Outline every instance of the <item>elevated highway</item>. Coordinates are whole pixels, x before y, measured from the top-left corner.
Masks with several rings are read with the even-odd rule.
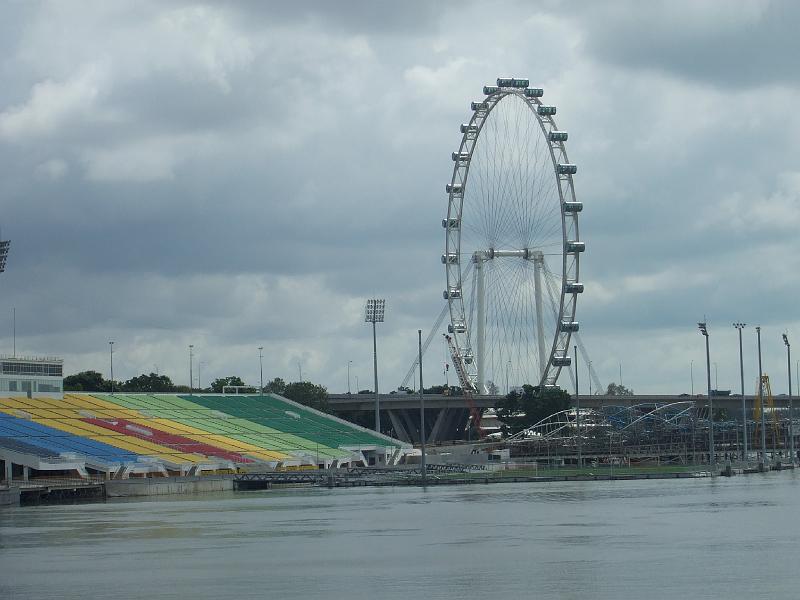
[[[424,398],[426,407],[427,441],[436,442],[464,439],[469,416],[467,401],[462,396],[449,396],[438,394],[426,394]],[[419,443],[419,396],[415,394],[380,394],[381,414],[389,419],[381,422],[391,423],[395,436],[404,441]],[[638,404],[655,403],[666,404],[680,402],[694,401],[699,409],[707,409],[709,399],[703,395],[634,395],[630,396],[606,395],[580,395],[580,405],[584,408],[599,408],[605,406],[634,406]],[[328,399],[330,407],[337,412],[375,412],[375,394],[329,394]],[[741,413],[742,399],[740,395],[712,396],[715,409],[726,409],[732,419],[737,419]],[[474,396],[473,402],[476,407],[483,410],[495,407],[501,395]],[[787,406],[788,396],[775,396],[774,401],[777,408]],[[755,396],[745,396],[748,410],[752,409]]]

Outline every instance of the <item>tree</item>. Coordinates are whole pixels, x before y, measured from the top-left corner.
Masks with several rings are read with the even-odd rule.
[[[63,387],[65,391],[106,391],[110,389],[110,382],[106,381],[100,373],[92,370],[89,370],[65,377],[63,381]]]
[[[282,395],[291,400],[324,412],[328,412],[327,390],[324,386],[318,385],[308,381],[300,381],[287,384]]]
[[[264,386],[264,391],[268,393],[274,393],[280,395],[284,395],[286,387],[286,383],[282,378],[276,377]]]
[[[630,396],[634,395],[633,390],[625,387],[624,385],[612,382],[607,385],[606,395],[619,396]]]
[[[571,404],[571,397],[567,392],[559,388],[551,389],[545,389],[527,384],[522,386],[521,391],[515,389],[496,403],[497,418],[504,424],[506,430],[513,434],[539,422],[551,415],[570,408]]]
[[[175,386],[169,377],[165,375],[159,375],[155,373],[150,373],[149,375],[145,374],[132,378],[124,382],[121,386],[122,390],[128,392],[171,392],[175,391]]]
[[[213,392],[218,393],[222,393],[225,386],[245,386],[245,384],[240,377],[236,376],[229,376],[215,379],[211,384],[211,388]]]

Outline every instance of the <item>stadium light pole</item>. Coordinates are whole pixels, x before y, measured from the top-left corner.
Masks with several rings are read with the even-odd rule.
[[[707,365],[707,380],[709,416],[709,464],[712,470],[712,477],[714,473],[715,457],[714,443],[713,422],[713,405],[711,385],[709,338],[707,327],[707,322],[698,322],[698,327],[701,333],[705,338]]]
[[[377,357],[376,332],[376,323],[384,321],[385,303],[385,299],[368,299],[366,304],[365,317],[365,322],[372,322],[373,338],[374,379],[375,393],[375,429],[379,434],[381,430],[380,413],[380,404],[378,384]]]
[[[745,323],[737,322],[732,324],[738,330],[739,344],[740,366],[740,379],[741,387],[743,436],[742,459],[746,461],[748,452],[747,443],[748,445],[747,430],[747,419],[746,402],[744,384],[743,360],[742,330],[746,325]]]
[[[764,470],[766,463],[766,445],[765,422],[765,413],[763,403],[763,380],[761,345],[761,326],[756,327],[758,346],[758,363],[759,367],[758,388],[758,398],[760,409],[761,443],[761,462],[759,466],[760,470]]]
[[[418,358],[420,377],[419,395],[420,401],[420,429],[421,451],[421,471],[423,486],[426,482],[426,440],[425,413],[423,377],[422,348],[421,336],[422,330],[418,330]]]
[[[194,345],[190,343],[189,348],[189,364],[190,376],[189,380],[190,386],[190,397],[193,392],[193,349]]]
[[[787,349],[787,361],[789,405],[789,426],[790,448],[790,454],[791,464],[795,465],[794,435],[793,434],[793,406],[792,385],[791,362],[790,344],[786,332],[782,336],[782,337]]]
[[[113,349],[114,341],[109,341],[110,353],[110,378],[111,394],[114,395],[114,385],[113,362]]]
[[[260,395],[263,396],[263,391],[264,387],[263,382],[263,346],[258,347],[259,353],[260,375]]]

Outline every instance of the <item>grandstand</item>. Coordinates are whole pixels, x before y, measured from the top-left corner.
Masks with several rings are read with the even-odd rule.
[[[210,473],[321,468],[394,464],[411,449],[409,445],[275,395],[102,394],[98,393],[65,393],[62,398],[17,396],[0,398],[0,459],[4,463],[0,474],[5,480],[34,478],[47,475],[112,478],[151,477]]]

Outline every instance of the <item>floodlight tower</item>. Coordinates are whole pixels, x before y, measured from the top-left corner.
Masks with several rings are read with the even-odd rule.
[[[385,299],[368,299],[366,303],[365,318],[365,322],[372,322],[373,338],[374,379],[375,393],[375,429],[379,434],[381,430],[380,415],[380,405],[378,385],[377,358],[376,331],[376,322],[384,322]]]
[[[711,385],[710,368],[709,336],[707,328],[707,322],[698,322],[698,327],[701,333],[705,338],[707,365],[707,384],[708,396],[709,418],[709,464],[713,472],[715,461],[714,439],[713,426],[713,405]]]

